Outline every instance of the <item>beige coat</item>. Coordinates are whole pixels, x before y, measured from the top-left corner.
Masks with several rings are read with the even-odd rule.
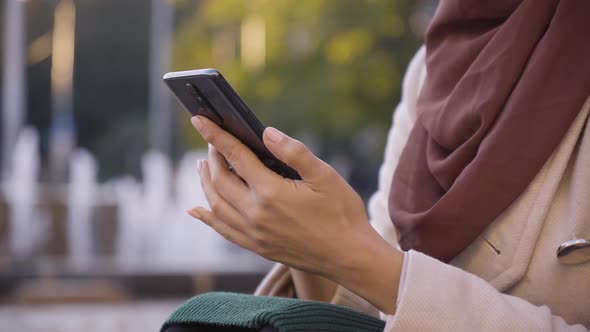
[[[398,299],[398,309],[394,316],[381,315],[373,306],[340,286],[331,302],[383,317],[387,321],[385,331],[587,331],[590,326],[590,262],[573,265],[564,265],[557,260],[556,250],[561,243],[576,238],[590,239],[590,129],[586,130],[590,105],[589,98],[562,142],[523,194],[465,250],[448,265],[415,251],[405,253]],[[404,80],[402,100],[396,110],[379,176],[379,188],[368,204],[372,226],[388,241],[397,247],[396,235],[388,214],[388,196],[392,174],[416,117],[416,99],[426,75],[424,59],[425,51],[421,48],[410,64]],[[287,267],[277,264],[258,288],[257,295],[293,296],[292,275]]]

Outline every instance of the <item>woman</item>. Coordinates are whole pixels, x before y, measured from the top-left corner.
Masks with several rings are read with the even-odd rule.
[[[488,3],[472,0],[448,0],[441,3],[426,36],[425,48],[419,50],[406,73],[402,100],[396,111],[380,175],[380,188],[369,203],[370,224],[361,199],[334,171],[297,141],[270,127],[264,131],[264,142],[272,153],[299,172],[302,181],[286,180],[266,169],[247,148],[205,118],[193,117],[193,125],[210,144],[209,159],[198,164],[202,183],[212,210],[197,207],[188,212],[233,242],[278,263],[259,288],[257,294],[288,296],[332,302],[377,315],[387,320],[386,331],[538,331],[587,331],[590,326],[590,133],[586,128],[590,106],[590,45],[586,35],[590,28],[590,1],[497,1]]]

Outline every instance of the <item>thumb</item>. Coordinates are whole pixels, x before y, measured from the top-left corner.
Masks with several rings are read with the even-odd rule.
[[[298,172],[301,176],[303,180],[312,180],[313,178],[325,173],[320,171],[329,166],[318,158],[301,142],[288,136],[280,131],[272,127],[267,127],[264,131],[263,136],[264,144],[274,156]]]

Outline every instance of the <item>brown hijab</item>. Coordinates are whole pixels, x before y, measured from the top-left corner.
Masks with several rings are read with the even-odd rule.
[[[417,106],[418,117],[393,176],[389,201],[390,216],[397,230],[402,249],[415,249],[447,262],[464,249],[522,193],[560,142],[590,94],[590,1],[584,0],[498,0],[492,1],[470,0],[442,0],[426,35],[426,57],[427,75]]]

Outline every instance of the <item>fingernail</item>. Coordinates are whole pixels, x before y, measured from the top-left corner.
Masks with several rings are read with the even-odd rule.
[[[264,132],[269,140],[273,143],[277,143],[281,141],[285,136],[282,132],[272,127],[267,127]]]
[[[194,127],[200,132],[203,128],[203,123],[199,116],[195,116],[191,118],[191,121]]]
[[[197,163],[197,168],[200,173],[202,166],[202,160],[198,160]]]
[[[188,214],[193,217],[197,219],[201,219],[201,216],[196,209],[191,209],[187,211]]]

